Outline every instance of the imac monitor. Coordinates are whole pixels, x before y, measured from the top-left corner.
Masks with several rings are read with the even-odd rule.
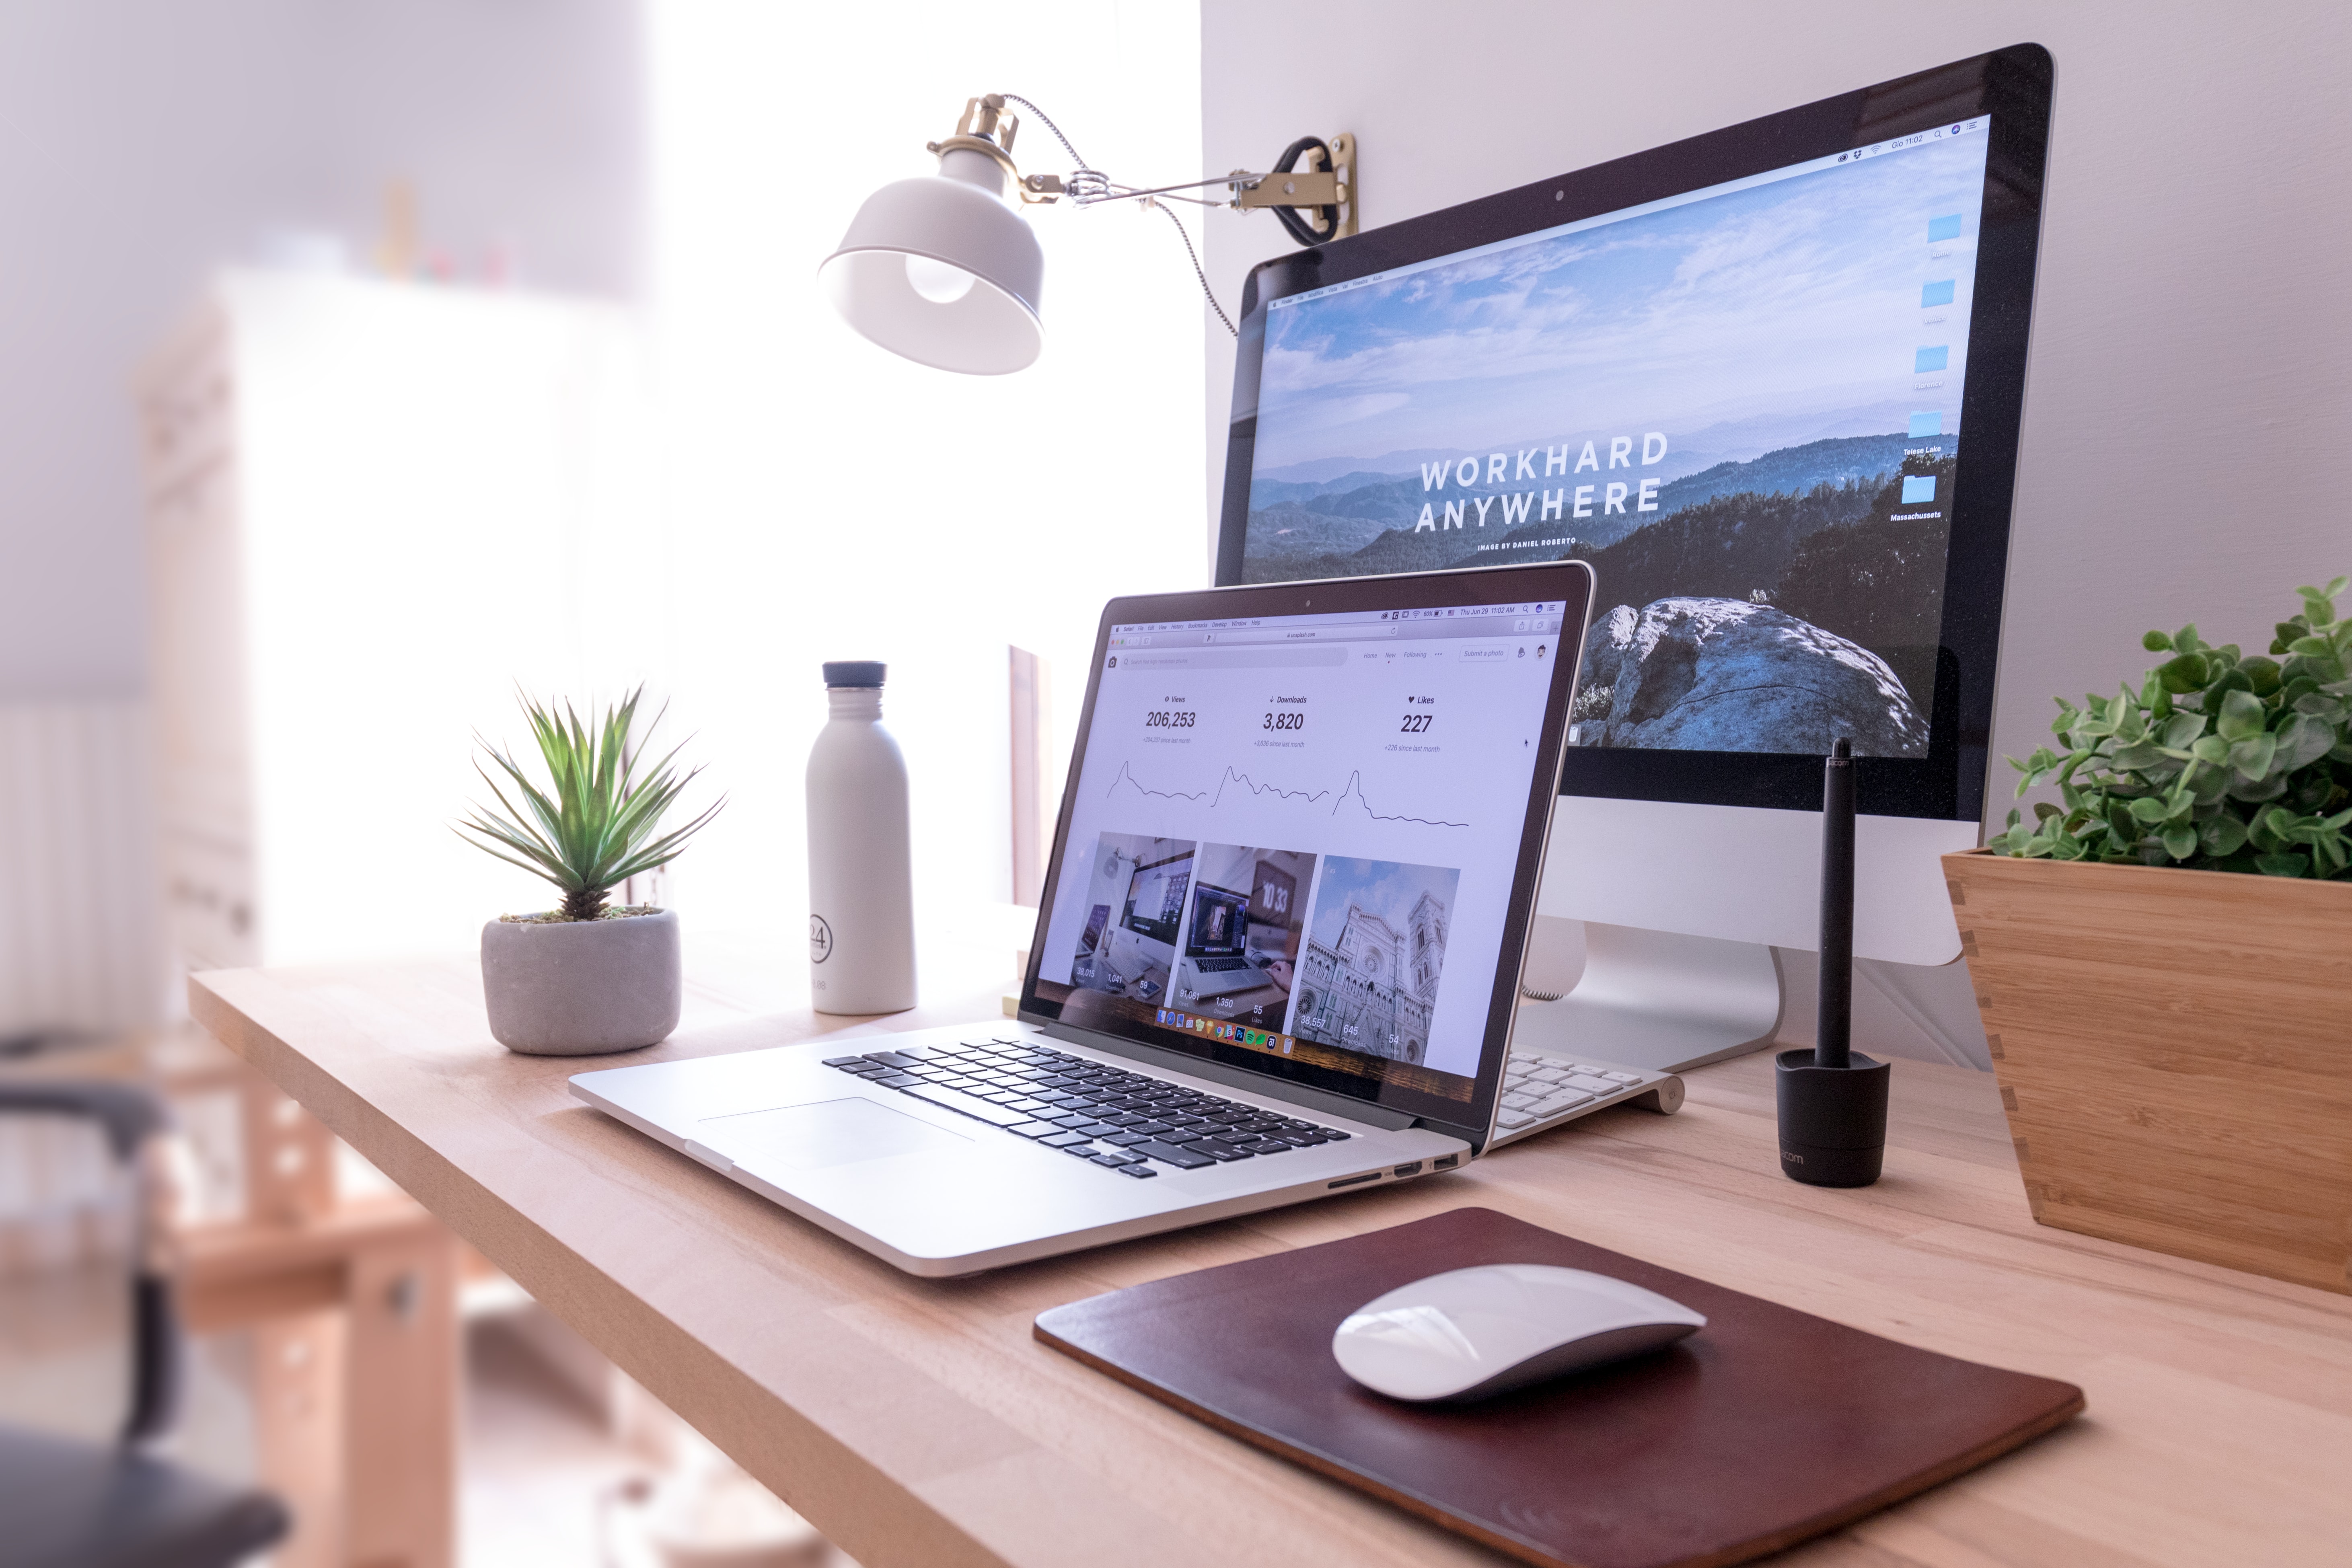
[[[1541,912],[1717,942],[1815,947],[1821,759],[1841,735],[1855,745],[1861,813],[1856,951],[1866,957],[1939,964],[1959,951],[1936,856],[1979,839],[2051,99],[2052,61],[2041,47],[2019,45],[1288,255],[1255,268],[1244,291],[1218,557],[1219,583],[1272,582],[1580,558],[1597,574]]]
[[[1123,921],[1129,931],[1171,947],[1176,942],[1186,893],[1191,879],[1192,854],[1189,851],[1137,868],[1129,886]]]

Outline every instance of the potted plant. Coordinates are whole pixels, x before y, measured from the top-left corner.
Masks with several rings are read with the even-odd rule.
[[[724,804],[723,799],[672,832],[658,833],[662,818],[699,769],[677,775],[674,750],[648,769],[641,766],[632,734],[642,687],[588,725],[565,703],[562,714],[526,697],[522,701],[551,785],[541,789],[507,752],[484,742],[484,750],[525,805],[520,812],[489,770],[476,763],[502,812],[476,805],[458,829],[488,853],[551,881],[562,895],[557,910],[492,920],[482,930],[480,964],[493,1037],[516,1052],[544,1055],[599,1055],[656,1044],[676,1028],[683,996],[676,913],[649,905],[613,906],[608,900],[614,887],[669,862]]]
[[[2058,705],[2057,741],[2020,763],[2019,795],[2054,784],[2060,798],[2037,802],[2030,825],[2016,811],[1983,850],[1944,858],[1948,881],[2034,1217],[2044,1224],[2352,1293],[2352,1047],[2345,1030],[2352,959],[2352,625],[2336,617],[2343,580],[2301,590],[2302,612],[2277,626],[2266,657],[2203,642],[2194,626],[2147,634],[2144,646],[2168,658],[2115,696]]]

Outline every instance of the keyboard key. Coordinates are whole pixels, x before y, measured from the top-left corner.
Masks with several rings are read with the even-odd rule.
[[[1164,1121],[1149,1121],[1131,1127],[1129,1130],[1152,1137],[1157,1137],[1177,1130],[1173,1126]]]
[[[929,1084],[915,1083],[902,1091],[910,1097],[925,1100],[999,1127],[1005,1127],[1032,1120],[1025,1113],[1003,1108],[958,1090]]]
[[[1171,1145],[1184,1145],[1197,1141],[1204,1135],[1196,1130],[1181,1129],[1158,1135],[1158,1141]]]
[[[1638,1084],[1641,1080],[1637,1075],[1615,1071],[1601,1071],[1597,1075],[1611,1081],[1622,1085]]]
[[[1515,1110],[1521,1110],[1532,1107],[1537,1101],[1537,1096],[1522,1090],[1505,1093],[1502,1102],[1505,1107]]]
[[[1100,1142],[1120,1148],[1129,1148],[1149,1141],[1143,1134],[1129,1131],[1122,1131],[1102,1138]]]
[[[1591,1095],[1576,1090],[1567,1090],[1537,1103],[1532,1109],[1538,1117],[1549,1117],[1591,1101],[1595,1098]]]
[[[1130,1157],[1123,1153],[1096,1153],[1090,1157],[1091,1163],[1112,1167],[1122,1166],[1132,1163]]]
[[[1158,1173],[1148,1164],[1139,1162],[1122,1165],[1116,1167],[1121,1174],[1129,1177],[1140,1179],[1156,1177]]]
[[[1135,1152],[1182,1170],[1198,1169],[1216,1164],[1214,1158],[1195,1152],[1187,1148],[1157,1141],[1146,1141],[1133,1147]]]
[[[916,1065],[919,1058],[891,1050],[865,1053],[865,1060],[893,1067],[905,1067]]]
[[[902,1072],[890,1071],[878,1074],[866,1075],[867,1081],[896,1089],[902,1089],[919,1084],[925,1081],[913,1075]]]
[[[862,1056],[849,1056],[824,1059],[823,1065],[834,1068],[845,1068],[862,1063],[866,1060]]]
[[[1194,1153],[1205,1154],[1221,1163],[1229,1163],[1252,1157],[1251,1152],[1216,1140],[1202,1139],[1186,1146]]]
[[[1078,1142],[1062,1145],[1061,1152],[1078,1157],[1091,1159],[1097,1152],[1091,1140],[1082,1139]]]
[[[1098,1121],[1088,1121],[1081,1124],[1075,1130],[1085,1132],[1091,1137],[1108,1137],[1123,1131],[1117,1126]]]
[[[1498,1123],[1505,1131],[1513,1131],[1528,1125],[1538,1119],[1532,1111],[1505,1110],[1498,1117]]]
[[[1615,1092],[1620,1086],[1604,1078],[1577,1073],[1566,1079],[1563,1086],[1589,1093],[1604,1094]]]
[[[1062,1134],[1062,1130],[1047,1122],[1038,1121],[1025,1121],[1013,1124],[1006,1130],[1025,1138],[1041,1139]]]
[[[1067,1149],[1073,1146],[1091,1142],[1082,1134],[1058,1131],[1036,1139],[1042,1146],[1057,1149]]]

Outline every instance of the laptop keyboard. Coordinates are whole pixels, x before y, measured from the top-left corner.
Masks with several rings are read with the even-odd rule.
[[[1193,967],[1200,973],[1226,973],[1257,967],[1244,957],[1196,959],[1192,961]]]
[[[986,1038],[951,1045],[912,1047],[824,1059],[825,1066],[998,1127],[1132,1178],[1154,1178],[1160,1165],[1186,1172],[1348,1139],[1350,1134],[1043,1047],[1032,1041]]]

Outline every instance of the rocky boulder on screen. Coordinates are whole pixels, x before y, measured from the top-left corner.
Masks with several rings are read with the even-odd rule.
[[[1638,612],[1622,604],[1595,620],[1586,640],[1572,741],[1580,745],[1710,751],[1748,751],[1826,754],[1841,734],[1864,756],[1925,756],[1929,727],[1890,666],[1870,650],[1761,603],[1721,598],[1675,597],[1657,600]]]

